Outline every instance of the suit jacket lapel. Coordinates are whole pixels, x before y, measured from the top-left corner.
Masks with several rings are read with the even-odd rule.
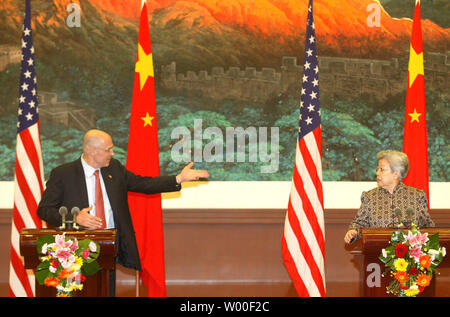
[[[81,161],[81,158],[77,160],[76,168],[76,172],[77,176],[76,176],[80,190],[80,196],[81,206],[89,206],[89,201],[87,191],[86,179],[85,176]]]
[[[113,183],[114,185],[114,179],[111,170],[108,165],[108,167],[105,167],[101,168],[101,173],[102,177],[108,197],[113,213],[117,209],[114,192]]]

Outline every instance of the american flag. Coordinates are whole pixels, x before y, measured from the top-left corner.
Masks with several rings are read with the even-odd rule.
[[[42,223],[36,213],[37,207],[44,189],[43,168],[41,149],[38,109],[38,101],[36,87],[36,78],[33,41],[32,42],[31,19],[30,0],[27,0],[22,37],[22,56],[20,80],[17,131],[16,156],[15,170],[13,220],[11,234],[11,244],[9,290],[9,296],[34,296],[34,274],[26,271],[20,256],[19,237],[21,229],[41,227]]]
[[[324,242],[324,216],[322,182],[321,151],[321,119],[319,101],[318,65],[316,45],[315,28],[313,17],[313,1],[309,0],[304,65],[302,81],[298,138],[292,183],[282,240],[282,252],[284,263],[299,296],[325,296],[325,280],[324,261],[325,257]]]

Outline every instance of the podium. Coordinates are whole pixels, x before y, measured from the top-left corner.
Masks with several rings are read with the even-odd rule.
[[[381,278],[381,282],[379,286],[373,286],[372,283],[368,283],[368,279],[370,280],[376,266],[373,264],[378,264],[380,268],[380,274],[385,272],[385,266],[378,258],[382,251],[382,249],[388,247],[391,236],[394,231],[401,230],[407,231],[408,229],[374,228],[361,228],[362,242],[362,247],[361,254],[364,258],[363,263],[363,268],[361,271],[361,294],[366,297],[379,297],[394,296],[386,293],[386,287],[391,281],[392,277],[387,274],[387,276]],[[448,250],[450,250],[450,228],[420,228],[420,232],[423,233],[428,232],[429,235],[439,232],[439,239],[441,247],[444,247]],[[436,274],[431,281],[430,285],[418,296],[422,297],[434,297],[436,292],[436,279],[440,277]],[[437,268],[437,272],[441,269],[450,267],[450,258],[448,253]]]
[[[100,253],[97,262],[102,269],[92,276],[87,276],[83,284],[83,290],[77,290],[72,292],[72,297],[104,297],[109,296],[109,271],[114,269],[114,260],[116,253],[116,229],[92,230],[81,230],[77,231],[67,230],[64,231],[52,229],[22,229],[20,233],[20,252],[24,259],[25,269],[35,269],[40,263],[37,252],[36,245],[36,241],[38,237],[46,235],[53,235],[65,233],[66,237],[72,237],[78,240],[89,239],[97,242],[100,246]],[[56,297],[56,288],[44,285],[40,285],[36,279],[35,284],[35,291],[36,297]]]

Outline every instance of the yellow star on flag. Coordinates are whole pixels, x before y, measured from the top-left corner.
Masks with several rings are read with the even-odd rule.
[[[144,122],[144,127],[148,125],[150,125],[152,128],[152,119],[153,121],[154,117],[150,116],[148,112],[147,112],[145,117],[141,117],[141,118]]]
[[[423,51],[419,54],[418,55],[411,44],[410,49],[410,54],[408,72],[409,70],[409,87],[411,87],[414,81],[419,74],[424,75],[423,55]]]
[[[423,114],[421,113],[417,113],[416,109],[415,108],[413,113],[411,113],[407,114],[411,117],[411,121],[409,122],[411,123],[415,121],[417,121],[419,124],[419,117]]]
[[[140,44],[138,44],[138,60],[135,67],[135,72],[139,73],[140,83],[140,90],[142,91],[146,81],[149,76],[154,77],[153,61],[152,57],[152,53],[151,53],[147,55],[144,50]]]

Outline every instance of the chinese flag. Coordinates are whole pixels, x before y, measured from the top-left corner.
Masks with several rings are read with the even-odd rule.
[[[404,129],[403,150],[409,157],[409,172],[403,183],[407,185],[412,186],[426,191],[427,197],[429,203],[429,191],[427,141],[426,120],[425,90],[424,83],[424,75],[423,54],[421,24],[420,7],[420,1],[416,1],[413,23],[411,39],[408,73],[408,82],[406,100],[406,105]]]
[[[126,168],[136,174],[144,176],[159,176],[159,161],[156,106],[154,83],[154,72],[146,1],[142,0],[138,44],[138,49],[135,70],[134,86],[131,110],[129,138]],[[161,201],[161,194],[147,195],[129,192],[128,196],[129,204],[136,236],[143,271],[141,277],[144,284],[148,289],[148,296],[166,296],[164,260],[164,248]]]

